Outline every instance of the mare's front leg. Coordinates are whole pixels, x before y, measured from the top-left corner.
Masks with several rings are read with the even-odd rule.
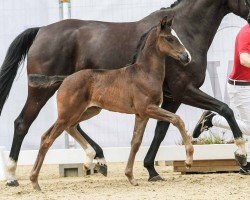
[[[184,93],[183,103],[196,107],[203,109],[215,111],[216,112],[225,118],[230,126],[234,136],[236,145],[238,146],[238,149],[235,153],[235,157],[239,164],[243,166],[247,164],[247,156],[245,146],[245,142],[243,138],[242,137],[242,133],[237,123],[233,113],[232,109],[230,109],[228,105],[212,97],[191,85],[187,88],[185,95]]]
[[[129,157],[127,165],[125,170],[125,174],[132,185],[137,186],[138,184],[134,177],[133,172],[133,167],[136,154],[141,144],[143,136],[148,120],[148,118],[142,118],[137,115],[136,114],[133,136],[131,143],[131,148]]]
[[[193,145],[192,145],[190,136],[187,133],[185,129],[185,125],[183,121],[179,116],[175,114],[165,110],[155,105],[151,105],[146,109],[146,113],[148,117],[163,121],[166,121],[171,123],[178,128],[181,134],[186,151],[186,159],[185,163],[187,168],[190,168],[193,162],[193,154],[194,150]]]
[[[146,156],[144,160],[144,167],[148,170],[149,176],[149,181],[158,181],[163,180],[160,176],[156,171],[154,167],[154,163],[156,155],[158,151],[160,145],[164,138],[165,138],[167,130],[168,130],[170,123],[166,121],[158,121],[157,124],[155,131],[155,134],[152,142]],[[162,109],[167,110],[174,113],[176,112],[180,105],[180,103],[178,102],[173,101],[173,100],[168,98],[164,98],[163,102],[161,106]]]

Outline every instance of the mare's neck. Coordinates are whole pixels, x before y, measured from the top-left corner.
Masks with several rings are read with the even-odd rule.
[[[177,5],[171,9],[169,8],[161,10],[156,11],[152,13],[148,16],[144,18],[140,21],[141,27],[146,28],[146,30],[155,25],[158,24],[160,19],[167,15],[174,15],[173,27],[176,32],[181,39],[183,39],[184,45],[191,45],[199,51],[207,52],[209,48],[221,22],[224,17],[229,12],[221,5],[221,1],[217,0],[206,0],[201,1],[193,0],[183,0]],[[198,46],[197,44],[203,44]]]
[[[178,34],[181,38],[185,38],[185,40],[189,40],[188,42],[194,45],[194,48],[197,47],[199,51],[207,52],[220,25],[222,20],[227,13],[226,9],[221,5],[221,1],[217,0],[208,0],[204,1],[190,0],[184,0],[174,8],[175,16],[173,27]]]
[[[166,16],[169,12],[170,14],[170,9],[165,9],[161,10],[158,10],[152,13],[139,21],[139,28],[141,28],[145,33],[145,30],[149,30],[152,27],[158,24],[162,18]]]

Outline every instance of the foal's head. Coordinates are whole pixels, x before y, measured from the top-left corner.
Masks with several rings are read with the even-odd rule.
[[[178,37],[175,31],[171,28],[173,17],[170,18],[166,16],[166,18],[165,16],[157,27],[156,33],[157,35],[156,47],[159,52],[164,55],[169,56],[175,59],[180,61],[182,64],[187,65],[191,60],[191,55],[182,43]]]

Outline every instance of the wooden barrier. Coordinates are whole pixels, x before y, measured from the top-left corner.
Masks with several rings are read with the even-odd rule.
[[[199,173],[218,172],[238,172],[240,168],[236,161],[233,159],[221,159],[219,160],[194,160],[193,166],[189,169],[186,168],[184,162],[185,161],[173,161],[173,168],[174,172],[181,172],[182,174],[193,173]]]

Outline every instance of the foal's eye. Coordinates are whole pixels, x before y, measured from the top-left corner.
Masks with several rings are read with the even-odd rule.
[[[166,37],[165,40],[169,42],[173,42],[174,41],[173,38],[169,37]]]

